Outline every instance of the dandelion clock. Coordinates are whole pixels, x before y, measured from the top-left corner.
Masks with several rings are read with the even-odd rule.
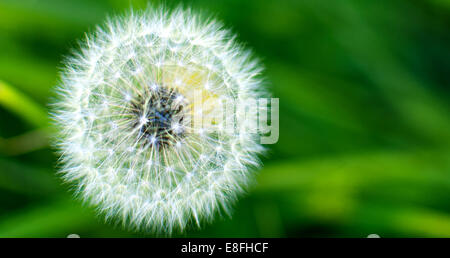
[[[265,94],[259,79],[260,68],[248,52],[235,42],[233,35],[214,20],[205,19],[189,10],[178,9],[171,12],[160,9],[110,19],[106,25],[100,28],[83,43],[80,50],[67,60],[58,90],[59,96],[54,108],[54,119],[59,131],[56,142],[61,155],[61,174],[65,180],[75,186],[77,195],[93,206],[110,221],[119,222],[131,229],[168,233],[210,220],[220,211],[229,212],[231,205],[238,195],[243,192],[252,176],[252,172],[259,164],[257,156],[263,150],[256,135],[249,130],[255,123],[257,116],[247,116],[241,107]]]

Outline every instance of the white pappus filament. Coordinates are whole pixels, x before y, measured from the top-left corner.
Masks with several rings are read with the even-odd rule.
[[[94,206],[108,219],[118,221],[134,229],[169,233],[186,228],[190,224],[200,224],[203,220],[210,221],[219,210],[229,212],[230,206],[239,194],[243,192],[252,176],[251,170],[260,165],[256,155],[264,150],[255,135],[248,132],[245,124],[254,124],[255,117],[245,117],[240,111],[226,112],[222,120],[207,119],[200,127],[194,125],[194,120],[216,115],[223,111],[219,102],[224,99],[231,100],[237,105],[244,104],[249,99],[257,99],[265,93],[259,78],[260,68],[249,53],[236,43],[233,36],[218,23],[210,19],[206,22],[198,15],[189,10],[178,9],[169,13],[159,8],[141,13],[133,13],[121,18],[113,18],[85,41],[80,51],[67,61],[58,90],[60,96],[54,107],[54,119],[58,127],[57,146],[61,154],[61,172],[65,180],[75,184],[77,194]],[[244,125],[232,130],[223,130],[223,123],[230,120],[241,121]]]

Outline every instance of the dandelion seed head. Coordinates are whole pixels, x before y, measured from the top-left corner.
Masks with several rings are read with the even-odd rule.
[[[60,97],[55,105],[54,118],[59,129],[57,144],[61,154],[61,173],[64,179],[77,185],[77,194],[94,206],[109,219],[121,222],[132,229],[170,233],[175,230],[182,231],[192,223],[200,225],[201,221],[211,221],[220,208],[226,213],[252,177],[252,172],[259,163],[256,155],[263,151],[255,136],[240,127],[233,131],[225,130],[223,125],[212,120],[197,128],[192,121],[213,116],[223,111],[220,104],[225,99],[235,101],[236,105],[244,104],[250,99],[255,99],[266,94],[257,75],[262,71],[250,54],[234,41],[233,35],[214,20],[205,19],[189,10],[177,9],[171,12],[161,9],[148,10],[142,13],[133,13],[125,17],[111,18],[107,24],[89,37],[78,53],[68,60],[58,90]],[[226,112],[224,121],[244,120],[242,112]],[[198,95],[204,96],[199,101]]]

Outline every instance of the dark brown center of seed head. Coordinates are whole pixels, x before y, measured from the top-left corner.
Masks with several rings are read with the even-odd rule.
[[[149,96],[140,97],[138,101],[132,103],[132,108],[133,112],[136,117],[135,127],[139,127],[139,131],[147,144],[158,149],[167,146],[173,145],[183,137],[185,131],[182,126],[184,117],[184,103],[179,99],[180,95],[176,90],[159,87],[159,88],[150,92]]]

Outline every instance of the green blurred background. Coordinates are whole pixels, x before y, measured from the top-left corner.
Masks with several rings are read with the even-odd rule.
[[[266,68],[266,77],[274,97],[280,98],[280,138],[277,144],[269,146],[269,155],[263,158],[264,166],[257,177],[257,184],[236,204],[232,218],[219,216],[211,225],[187,231],[181,237],[365,237],[371,233],[385,237],[450,237],[450,67],[450,0],[404,0],[400,1],[322,0],[199,0],[185,1],[186,5],[216,16],[239,35],[239,40],[247,43],[263,61]],[[49,145],[47,111],[62,59],[77,47],[77,41],[104,21],[106,16],[123,13],[131,7],[143,9],[147,1],[102,0],[0,0],[0,237],[64,237],[73,233],[86,237],[102,237],[153,236],[148,234],[127,232],[97,219],[94,211],[72,198],[69,185],[64,185],[55,174],[56,157]],[[168,6],[177,6],[174,0]]]

